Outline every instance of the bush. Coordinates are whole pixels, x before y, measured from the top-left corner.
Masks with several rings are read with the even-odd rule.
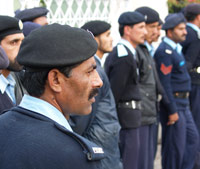
[[[168,7],[168,12],[171,13],[175,13],[179,12],[187,5],[191,3],[200,3],[200,0],[169,0],[167,1]]]

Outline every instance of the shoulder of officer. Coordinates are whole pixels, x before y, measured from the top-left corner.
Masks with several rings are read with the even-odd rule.
[[[124,45],[122,44],[118,44],[117,47],[117,56],[119,57],[123,57],[128,56],[128,52]]]

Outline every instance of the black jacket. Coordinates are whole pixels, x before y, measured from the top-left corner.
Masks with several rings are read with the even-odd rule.
[[[154,60],[150,54],[149,53],[145,45],[140,45],[136,48],[137,52],[138,60],[138,64],[140,75],[139,82],[140,90],[142,97],[142,103],[141,101],[142,108],[141,113],[142,111],[142,125],[149,125],[157,122],[157,111],[158,111],[157,107],[158,94],[162,94],[164,91],[164,89],[163,89],[158,76]]]
[[[123,102],[132,101],[130,100],[140,101],[141,99],[138,82],[139,77],[138,76],[138,70],[136,61],[132,53],[126,46],[122,44],[118,44],[108,56],[105,62],[105,70],[107,74],[110,81],[111,89],[112,89],[116,104],[118,107],[118,103]],[[136,109],[121,108],[117,108],[117,111],[120,123],[123,129],[124,128],[136,128],[140,126],[141,122],[141,114],[140,110]],[[123,45],[125,50],[127,51],[127,55],[123,56],[122,57],[118,56],[118,45]]]

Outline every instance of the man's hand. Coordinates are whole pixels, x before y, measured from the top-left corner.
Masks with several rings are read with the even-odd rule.
[[[177,120],[178,122],[179,116],[177,112],[176,113],[169,115],[169,120],[167,124],[168,125],[173,125]]]

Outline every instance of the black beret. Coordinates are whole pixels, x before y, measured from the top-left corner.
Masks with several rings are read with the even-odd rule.
[[[8,67],[9,63],[8,57],[7,56],[5,52],[1,46],[0,47],[0,69],[6,69]]]
[[[145,22],[145,20],[144,16],[140,13],[136,11],[132,12],[125,12],[121,14],[118,20],[118,23],[121,25],[133,25],[141,22]]]
[[[174,14],[170,14],[165,18],[165,22],[162,27],[163,30],[167,30],[175,27],[179,24],[182,23],[186,23],[186,20],[183,14],[181,13],[172,13]]]
[[[25,37],[31,33],[29,32],[31,32],[36,29],[41,27],[41,25],[30,21],[27,21],[23,23],[23,32]]]
[[[33,31],[24,39],[21,45],[17,58],[18,63],[28,68],[37,69],[44,69],[74,65],[86,60],[93,56],[97,50],[97,45],[96,41],[91,33],[82,29],[78,28],[71,27],[67,25],[51,24],[52,25],[47,25]]]
[[[36,8],[25,9],[16,13],[15,17],[21,20],[22,20],[22,22],[28,21],[32,21],[37,18],[42,16],[46,16],[46,14],[50,11],[44,7],[34,7]]]
[[[200,4],[194,3],[192,3],[188,5],[184,8],[184,14],[186,15],[191,14],[196,15],[200,14]]]
[[[22,24],[21,20],[18,19],[13,17],[0,15],[0,40],[2,40],[5,36],[17,33],[22,33],[23,26],[23,22]]]
[[[111,28],[111,25],[108,23],[104,21],[96,20],[92,21],[90,21],[84,24],[81,28],[87,30],[91,31],[95,37],[96,36],[97,36],[105,32]]]
[[[147,7],[139,7],[141,8],[137,8],[135,11],[139,12],[145,16],[146,22],[148,24],[156,22],[160,22],[158,21],[160,20],[158,12],[151,8]]]

